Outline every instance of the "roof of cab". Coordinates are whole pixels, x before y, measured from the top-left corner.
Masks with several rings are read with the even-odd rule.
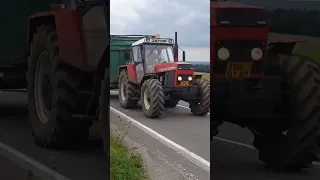
[[[241,8],[256,9],[263,9],[262,7],[254,6],[240,3],[230,2],[211,2],[210,6],[214,8]]]

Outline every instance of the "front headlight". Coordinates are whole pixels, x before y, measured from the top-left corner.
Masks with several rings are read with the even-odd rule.
[[[190,81],[192,81],[193,77],[192,79],[192,76],[189,76],[188,79]]]
[[[223,47],[219,49],[217,53],[219,59],[222,60],[226,60],[230,57],[230,53],[228,49]]]
[[[263,56],[263,52],[261,48],[253,48],[251,51],[251,56],[253,60],[260,60]]]
[[[182,81],[182,77],[180,75],[178,78],[178,81]]]

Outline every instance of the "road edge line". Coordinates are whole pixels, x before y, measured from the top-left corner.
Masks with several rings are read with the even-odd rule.
[[[201,157],[185,148],[178,144],[174,142],[162,135],[152,129],[137,121],[129,116],[110,106],[110,110],[121,116],[132,123],[137,127],[154,138],[160,141],[161,143],[174,150],[186,158],[190,161],[197,165],[206,171],[210,173],[210,162]]]
[[[5,144],[0,142],[0,155],[14,162],[18,165],[22,167],[27,170],[32,170],[33,174],[45,180],[45,179],[60,180],[72,180],[68,178],[57,172],[26,155],[9,146]]]
[[[226,139],[219,137],[213,137],[213,139],[224,142],[237,145],[240,146],[251,149],[256,150],[256,148],[250,145],[239,142],[238,142],[231,140]],[[315,162],[314,160],[313,165],[318,165],[316,166],[320,165],[320,162]]]

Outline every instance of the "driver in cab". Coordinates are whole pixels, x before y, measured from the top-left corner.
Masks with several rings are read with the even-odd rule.
[[[155,65],[160,63],[161,61],[161,57],[158,52],[159,51],[155,50],[152,53],[151,51],[151,55],[149,51],[147,54],[150,54],[148,58],[147,56],[147,62],[148,66],[147,67],[149,73],[153,73],[155,72],[155,68],[154,70]]]

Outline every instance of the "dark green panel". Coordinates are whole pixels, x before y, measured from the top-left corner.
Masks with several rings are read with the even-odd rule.
[[[132,43],[141,39],[141,37],[132,37],[128,36],[124,37],[117,37],[111,36],[110,44],[111,42],[110,51],[110,82],[112,83],[116,83],[118,78],[118,67],[126,64],[126,61],[124,57],[124,50],[131,47]]]
[[[19,60],[25,60],[26,58],[25,54],[26,50],[27,41],[27,25],[28,15],[38,12],[42,12],[50,10],[50,4],[56,1],[52,0],[9,0],[2,3],[0,14],[0,22],[2,22],[0,33],[0,65],[5,65],[12,64],[14,59]]]

